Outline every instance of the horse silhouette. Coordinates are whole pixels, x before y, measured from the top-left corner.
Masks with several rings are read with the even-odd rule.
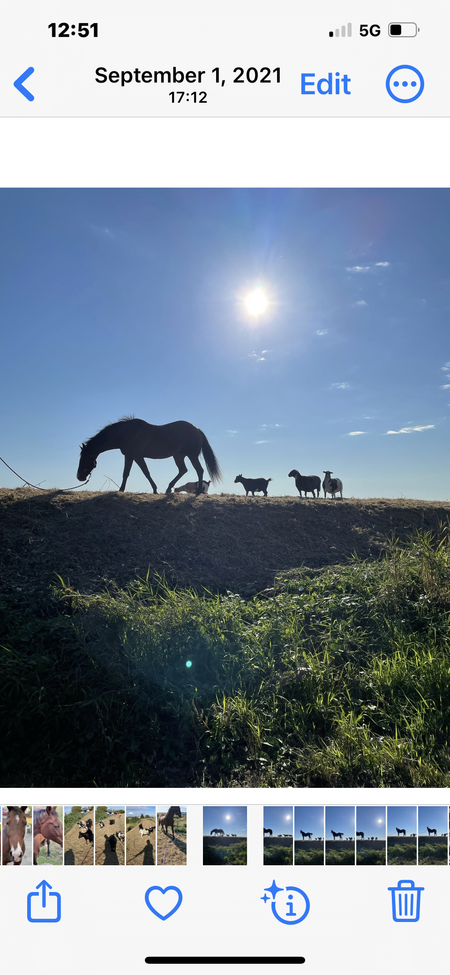
[[[400,829],[396,827],[396,829],[398,836],[403,835],[406,837],[406,830],[404,829]]]
[[[269,828],[263,828],[263,835],[268,834],[271,836],[273,835],[273,830]]]
[[[303,840],[307,837],[311,838],[312,840],[312,832],[304,832],[304,831],[300,829],[300,831]]]
[[[336,832],[332,830],[331,829],[331,833],[332,835],[334,840],[338,837],[343,838],[343,832]]]
[[[210,834],[211,836],[213,835],[217,835],[224,836],[224,830],[222,829],[213,829]]]
[[[126,484],[133,462],[137,464],[152,486],[153,493],[157,493],[157,487],[150,474],[144,458],[161,459],[172,456],[178,468],[178,474],[168,485],[166,494],[170,494],[174,485],[187,471],[184,457],[188,457],[198,476],[197,495],[202,492],[204,470],[199,461],[199,455],[202,454],[212,481],[220,480],[222,476],[217,459],[205,435],[201,430],[190,423],[182,420],[163,425],[153,425],[135,417],[125,417],[117,422],[107,425],[95,435],[81,445],[81,450],[77,477],[78,481],[85,481],[97,464],[97,458],[100,453],[113,449],[120,449],[125,458],[122,482],[119,491],[124,493]]]
[[[431,829],[428,827],[427,826],[428,835],[437,835],[437,833],[436,829]]]

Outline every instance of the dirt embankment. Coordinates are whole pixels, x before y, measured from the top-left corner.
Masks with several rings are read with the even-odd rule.
[[[114,813],[112,824],[109,817],[105,821],[105,827],[101,829],[98,822],[95,823],[95,865],[124,865],[125,861],[125,846],[124,841],[119,840],[116,834],[120,831],[124,833],[125,829],[125,812]],[[109,837],[116,836],[116,841],[115,848],[112,849]]]
[[[156,832],[155,828],[151,834],[142,836],[139,830],[139,822],[126,832],[126,861],[127,865],[155,865],[156,861]],[[139,820],[145,829],[155,827],[155,817]]]
[[[367,499],[336,500],[262,497],[158,495],[80,492],[36,491],[29,489],[0,489],[1,545],[0,590],[33,600],[45,597],[58,575],[82,592],[96,592],[113,582],[121,586],[146,573],[164,575],[170,584],[251,593],[272,584],[276,573],[304,565],[313,568],[345,562],[355,551],[361,558],[375,557],[384,550],[387,537],[393,535],[403,540],[418,529],[435,531],[450,518],[450,503],[409,500]]]
[[[65,833],[64,842],[64,865],[94,865],[94,844],[87,839],[82,834],[80,837],[80,831],[78,825],[74,825]],[[85,820],[90,818],[93,819],[94,812],[91,808],[82,818]]]
[[[174,830],[175,834],[172,838],[172,829],[169,827],[167,835],[159,823],[157,827],[157,858],[158,866],[182,865],[186,865],[187,853],[186,833],[184,828],[182,833],[177,831],[178,820],[176,820]],[[179,822],[186,824],[186,819],[184,818]]]

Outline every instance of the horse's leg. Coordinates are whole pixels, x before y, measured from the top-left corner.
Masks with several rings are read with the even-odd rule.
[[[121,485],[119,489],[120,492],[124,492],[126,483],[131,469],[134,458],[129,456],[125,455],[125,461],[124,465],[123,476]]]
[[[50,842],[47,838],[47,858],[50,858]]]
[[[147,466],[143,457],[139,458],[135,458],[134,457],[135,461],[150,483],[153,489],[153,493],[157,493],[157,487],[151,476]]]
[[[192,454],[188,454],[188,457],[198,476],[198,481],[197,486],[196,495],[202,494],[202,489],[204,470],[200,463],[199,459],[199,455]]]
[[[187,471],[187,469],[183,455],[177,454],[179,455],[173,455],[173,458],[178,468],[178,475],[170,482],[166,491],[166,494],[170,494],[173,487],[177,482]]]

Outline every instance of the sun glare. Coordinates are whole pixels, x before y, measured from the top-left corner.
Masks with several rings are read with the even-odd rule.
[[[246,297],[245,302],[247,310],[250,314],[256,317],[263,313],[267,309],[268,303],[266,296],[260,288],[257,288]]]

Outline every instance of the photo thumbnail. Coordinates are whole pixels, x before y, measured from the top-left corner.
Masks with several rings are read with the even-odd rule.
[[[324,811],[324,806],[297,806],[295,810],[295,857],[294,862],[296,866],[317,865],[324,865],[325,844]]]
[[[236,806],[203,807],[203,865],[245,866],[247,862],[247,808]]]
[[[143,865],[150,866],[156,864],[156,806],[127,806],[126,813],[126,865]]]
[[[387,865],[413,865],[417,863],[417,806],[387,806]]]
[[[449,836],[448,811],[448,806],[418,806],[418,865],[448,865],[448,840]]]
[[[356,863],[360,865],[386,865],[386,808],[382,806],[358,806],[356,810]]]
[[[94,807],[64,806],[64,865],[82,866],[94,866]]]
[[[265,806],[264,811],[263,842],[264,850],[264,864],[269,866],[292,865],[293,859],[293,808],[288,806],[281,807],[271,806]]]
[[[29,865],[33,864],[32,829],[33,820],[31,806],[3,806],[2,811],[2,841],[1,862],[2,866],[21,865]]]
[[[33,806],[33,865],[50,865],[61,866],[63,862],[64,838],[63,815],[63,806],[49,806],[44,807]]]
[[[157,846],[158,866],[172,865],[177,866],[185,866],[187,861],[187,813],[186,806],[167,806],[157,806]]]
[[[125,865],[125,808],[123,807],[109,809],[105,806],[96,806],[95,811],[95,865]]]
[[[355,861],[355,810],[353,806],[326,806],[325,813],[326,832],[325,837],[325,865],[354,865]]]
[[[2,341],[0,508],[3,535],[0,561],[1,679],[5,694],[0,716],[1,739],[10,741],[11,721],[16,725],[14,744],[2,752],[4,786],[131,788],[446,788],[450,776],[448,662],[450,627],[450,500],[446,464],[450,417],[450,355],[448,339],[449,189],[5,189],[1,189]],[[172,855],[186,858],[185,810],[163,825],[170,806],[142,813],[143,836],[125,828],[124,811],[83,826],[87,813],[65,811],[66,862],[90,862],[91,853],[123,864],[127,851],[118,833],[133,832],[131,860],[169,865]],[[381,831],[367,824],[332,822],[337,839],[323,825],[299,814],[298,826],[265,822],[264,857],[289,846],[299,862],[317,862],[325,835],[327,863],[351,854],[357,826],[357,863],[380,857]],[[419,827],[388,820],[388,856],[399,826],[411,840]],[[24,241],[32,260],[24,268]]]

